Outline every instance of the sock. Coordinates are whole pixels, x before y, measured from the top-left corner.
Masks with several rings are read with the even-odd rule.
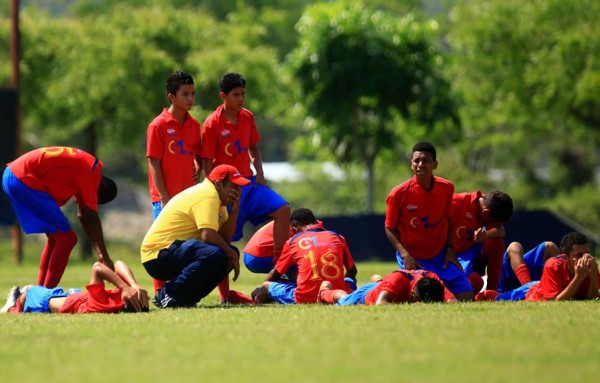
[[[226,302],[229,295],[229,277],[227,276],[219,283],[218,288],[220,297],[220,301],[221,303]]]
[[[468,275],[468,278],[470,282],[473,287],[474,292],[476,293],[480,292],[483,287],[484,283],[484,282],[480,275],[476,272],[473,272]]]
[[[165,285],[166,281],[159,280],[155,279],[153,279],[154,292],[156,293],[159,290]]]
[[[330,304],[334,304],[334,296],[335,290],[330,289],[326,289],[326,290],[321,291],[320,296],[320,301],[323,303]]]
[[[480,292],[475,295],[475,301],[494,301],[497,296],[501,294],[494,290],[485,290],[481,292]]]
[[[43,286],[49,288],[56,287],[59,283],[66,268],[71,252],[76,244],[77,242],[77,236],[72,229],[69,231],[64,233],[58,232],[49,236],[53,236],[56,241],[49,258],[47,270]]]
[[[47,238],[46,244],[41,255],[38,276],[36,285],[44,285],[48,268],[50,258],[54,248],[56,244],[56,237],[52,234],[46,234]]]
[[[515,269],[515,273],[521,285],[524,285],[532,281],[528,270],[526,264],[521,264]]]
[[[502,264],[505,248],[505,241],[501,238],[493,238],[485,240],[483,247],[483,253],[486,254],[487,260],[487,284],[486,289],[491,290],[496,290],[500,279]]]

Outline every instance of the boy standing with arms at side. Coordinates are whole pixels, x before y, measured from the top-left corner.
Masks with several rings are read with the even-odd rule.
[[[455,186],[449,181],[433,175],[433,170],[437,168],[436,149],[430,142],[418,142],[412,149],[411,169],[414,175],[411,179],[393,188],[386,200],[387,205],[385,223],[385,232],[392,245],[396,250],[396,255],[400,269],[410,270],[423,269],[435,272],[458,300],[473,300],[472,287],[454,253],[452,241],[452,231],[450,227],[450,208]]]
[[[154,221],[172,197],[196,183],[200,170],[200,123],[188,113],[193,107],[195,94],[193,77],[183,72],[179,71],[170,75],[166,82],[166,93],[171,106],[163,110],[149,125],[147,129],[147,148],[149,188],[153,210]],[[161,281],[153,280],[155,291],[165,284]]]
[[[271,218],[274,222],[273,227],[274,257],[278,258],[285,242],[289,237],[289,225],[290,209],[288,204],[285,200],[266,185],[262,165],[261,153],[258,146],[260,139],[253,115],[250,111],[244,108],[246,79],[238,73],[228,73],[222,77],[219,84],[220,90],[220,96],[223,102],[205,121],[201,129],[202,145],[202,168],[205,175],[210,174],[213,168],[222,164],[231,165],[238,169],[242,176],[250,180],[251,184],[242,188],[240,207],[236,230],[232,242],[240,240],[243,236],[243,226],[249,220],[253,225],[257,225]],[[219,287],[222,302],[229,293],[228,278]],[[256,170],[256,176],[252,173],[251,162]]]

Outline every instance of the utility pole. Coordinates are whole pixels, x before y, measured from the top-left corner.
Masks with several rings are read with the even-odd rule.
[[[19,16],[19,0],[11,0],[10,8],[11,26],[10,51],[12,74],[11,86],[15,91],[17,95],[16,106],[15,146],[15,158],[21,155],[21,119],[20,96],[20,72],[19,68],[20,56],[20,39]],[[12,228],[13,263],[20,264],[23,258],[23,239],[20,226],[17,221]]]

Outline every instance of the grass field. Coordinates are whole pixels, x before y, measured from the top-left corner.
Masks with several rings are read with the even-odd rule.
[[[195,309],[175,310],[151,310],[149,314],[86,315],[0,315],[0,382],[210,382],[491,382],[597,382],[600,376],[600,302],[485,303],[398,305],[386,307],[340,307],[319,305],[288,307],[269,305],[258,307],[222,307],[217,305],[217,296],[214,292]],[[25,263],[20,266],[13,266],[7,244],[0,241],[0,294],[2,299],[12,285],[31,283],[37,275],[37,244],[29,245]],[[92,261],[85,263],[73,258],[61,283],[64,288],[86,285]],[[133,249],[112,244],[113,259],[126,259],[140,281],[150,289],[151,282],[140,265]],[[359,267],[359,285],[376,272],[384,275],[394,267],[394,263],[360,263]],[[231,287],[248,294],[263,278],[243,269],[239,280]]]

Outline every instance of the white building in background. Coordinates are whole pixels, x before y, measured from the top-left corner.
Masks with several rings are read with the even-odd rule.
[[[263,162],[263,171],[267,180],[275,182],[281,182],[285,181],[292,182],[300,182],[303,178],[303,173],[293,165],[288,162]],[[325,162],[321,164],[321,170],[327,174],[333,179],[338,180],[344,180],[345,176],[344,171],[336,164],[329,162]]]

